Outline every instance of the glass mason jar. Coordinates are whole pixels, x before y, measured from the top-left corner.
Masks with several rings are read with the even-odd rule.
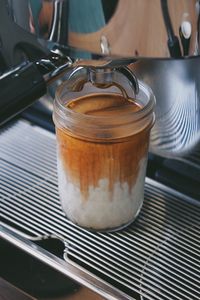
[[[151,90],[140,81],[136,87],[134,76],[130,78],[130,72],[126,68],[110,70],[89,70],[85,68],[79,68],[72,72],[68,80],[61,85],[57,90],[54,105],[53,117],[56,129],[57,145],[58,181],[60,197],[63,210],[68,218],[79,226],[92,230],[105,231],[111,231],[123,228],[132,222],[137,216],[142,206],[144,195],[144,188],[150,131],[154,123],[154,111],[155,99]]]

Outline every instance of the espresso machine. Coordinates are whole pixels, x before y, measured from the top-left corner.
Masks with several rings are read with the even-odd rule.
[[[107,299],[170,299],[192,300],[199,299],[199,268],[200,190],[200,82],[199,34],[200,1],[193,0],[42,0],[0,0],[0,155],[1,254],[2,266],[1,275],[35,297],[43,293],[49,297],[60,291],[77,291],[81,285]],[[91,80],[90,70],[95,71],[94,82],[114,69],[129,78],[137,95],[138,80],[142,80],[152,89],[156,99],[155,115],[156,119],[151,135],[145,191],[145,201],[140,215],[131,226],[121,231],[112,233],[95,233],[80,228],[66,219],[60,206],[57,185],[56,162],[56,146],[52,116],[52,105],[56,89],[64,80],[68,80],[70,72],[82,68],[87,68],[87,80]],[[14,280],[14,269],[22,264],[26,280]],[[108,83],[112,78],[107,76]]]

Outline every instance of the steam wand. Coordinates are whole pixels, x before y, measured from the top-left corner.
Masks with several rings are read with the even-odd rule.
[[[180,58],[182,55],[178,37],[174,34],[174,32],[171,21],[169,13],[167,0],[161,0],[161,7],[164,21],[168,37],[168,47],[170,55],[173,58]]]

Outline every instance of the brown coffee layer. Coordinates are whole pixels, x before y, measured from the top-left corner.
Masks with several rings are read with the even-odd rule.
[[[107,116],[116,117],[120,115],[121,114],[129,113],[133,113],[140,110],[142,108],[141,107],[138,103],[131,99],[127,99],[125,98],[121,95],[108,93],[109,94],[96,94],[98,93],[88,96],[84,96],[71,101],[67,104],[67,107],[72,110],[76,112],[88,115],[99,116]]]
[[[84,140],[73,134],[65,129],[56,128],[59,151],[59,154],[63,164],[69,180],[79,187],[86,200],[87,198],[89,187],[97,187],[100,179],[108,179],[109,183],[109,187],[111,194],[111,199],[114,186],[114,183],[119,182],[122,184],[125,182],[128,184],[130,191],[136,180],[139,170],[139,162],[147,155],[149,136],[149,127],[133,135],[126,138],[102,142]],[[106,99],[105,94],[104,97],[89,97],[88,101],[84,98],[81,106],[81,98],[72,101],[67,107],[81,113],[90,114],[94,116],[100,116],[109,115],[116,118],[119,114],[127,110],[133,112],[137,111],[141,108],[136,104],[123,99],[123,97],[109,95]]]

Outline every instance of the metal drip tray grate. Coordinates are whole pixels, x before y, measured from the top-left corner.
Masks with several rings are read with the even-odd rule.
[[[116,233],[92,233],[78,227],[65,218],[60,206],[57,187],[56,162],[56,148],[54,135],[46,131],[21,120],[0,133],[0,201],[2,228],[10,228],[13,232],[17,232],[26,239],[35,240],[55,236],[65,240],[66,248],[64,258],[69,264],[85,273],[97,277],[96,286],[98,292],[98,280],[105,283],[109,288],[119,292],[118,296],[109,299],[161,299],[200,300],[200,242],[199,238],[200,220],[200,203],[160,184],[147,178],[145,190],[145,200],[143,208],[136,222],[127,229]],[[107,294],[105,289],[105,294],[109,298],[110,293]]]

